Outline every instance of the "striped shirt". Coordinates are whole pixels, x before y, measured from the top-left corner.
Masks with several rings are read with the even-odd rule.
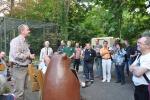
[[[29,64],[30,62],[31,64],[31,59],[29,59],[30,53],[29,47],[28,43],[27,43],[25,38],[22,36],[20,35],[15,38],[11,40],[10,45],[9,59],[10,61],[18,64],[24,66]]]

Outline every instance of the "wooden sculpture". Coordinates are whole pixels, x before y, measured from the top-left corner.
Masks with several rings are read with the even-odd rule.
[[[28,67],[28,72],[30,80],[32,92],[37,91],[39,91],[40,87],[37,79],[37,71],[34,66],[33,64],[29,64]]]
[[[40,90],[39,92],[40,96],[40,100],[42,99],[43,90],[44,78],[43,80],[44,76],[42,70],[38,70],[37,73],[37,80],[39,84]]]
[[[71,71],[70,66],[71,63],[69,58],[66,55],[62,54],[54,54],[51,58],[51,60],[48,66],[44,79],[44,84],[42,100],[80,100],[80,86],[79,81],[75,74]]]

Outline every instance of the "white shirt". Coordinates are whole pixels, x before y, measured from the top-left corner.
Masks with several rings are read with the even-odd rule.
[[[52,56],[53,52],[52,48],[48,47],[49,48],[45,47],[43,48],[42,48],[40,53],[40,57],[39,70],[43,70],[42,71],[45,75],[47,68],[47,67],[44,61],[44,58],[47,54],[49,57]]]
[[[51,56],[52,56],[53,52],[52,48],[48,47],[49,48],[45,47],[41,49],[40,56],[40,62],[45,60],[44,59],[44,58],[46,55]]]
[[[141,55],[140,58],[135,60],[133,64],[138,64],[139,62],[140,66],[137,67],[142,67],[147,69],[149,70],[145,73],[148,78],[150,79],[150,53],[149,53],[145,55]],[[133,81],[135,86],[144,85],[148,85],[148,84],[144,77],[143,76],[139,77],[135,76],[134,74],[132,79]],[[139,59],[140,59],[140,60],[139,61]]]

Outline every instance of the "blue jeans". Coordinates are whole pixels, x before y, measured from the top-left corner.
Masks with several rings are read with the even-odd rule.
[[[74,59],[74,65],[73,63],[74,69],[78,72],[79,71],[80,59]]]
[[[96,57],[95,61],[96,69],[96,76],[99,76],[97,77],[102,76],[102,59],[97,57]]]
[[[115,65],[115,68],[117,81],[121,81],[121,83],[124,83],[125,82],[125,78],[124,71],[125,63],[121,64],[123,65]]]
[[[84,61],[84,69],[86,81],[94,80],[93,66],[93,62],[88,62]]]
[[[85,60],[81,59],[81,65],[83,68],[83,75],[85,75],[84,65],[84,61]]]

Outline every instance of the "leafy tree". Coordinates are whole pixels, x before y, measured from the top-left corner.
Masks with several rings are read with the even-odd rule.
[[[89,42],[92,37],[109,36],[120,37],[124,39],[128,39],[131,41],[135,41],[136,37],[143,31],[150,28],[150,18],[148,14],[147,12],[146,14],[145,0],[38,0],[38,2],[35,2],[35,0],[23,0],[18,6],[13,8],[11,16],[14,17],[24,19],[34,19],[43,21],[56,23],[59,27],[59,31],[61,34],[62,39],[68,40],[67,39],[78,41],[82,43]],[[82,3],[87,1],[87,4]]]

